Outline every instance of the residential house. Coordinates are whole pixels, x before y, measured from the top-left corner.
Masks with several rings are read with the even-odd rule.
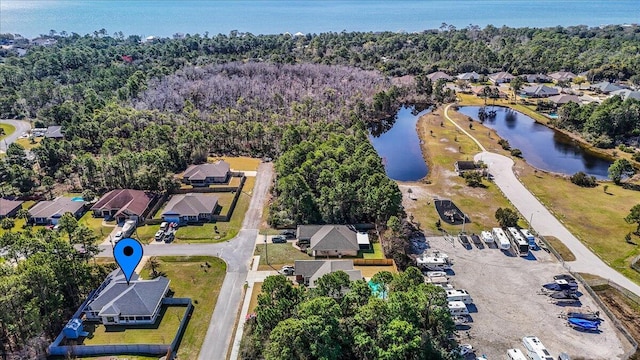
[[[580,104],[581,100],[579,96],[567,94],[561,94],[553,96],[552,96],[547,99],[557,105],[562,105],[570,102],[574,102]]]
[[[49,126],[46,130],[44,137],[58,140],[64,138],[64,136],[62,132],[62,126]]]
[[[0,219],[7,217],[15,217],[17,213],[22,207],[23,201],[10,200],[2,198],[0,198]]]
[[[348,275],[350,280],[354,281],[363,279],[361,271],[354,269],[354,265],[352,260],[296,260],[294,264],[296,278],[299,283],[302,283],[306,286],[313,288],[316,286],[316,281],[324,275],[338,271],[344,271]]]
[[[461,176],[466,172],[471,172],[482,171],[482,167],[477,163],[473,161],[456,161],[454,164],[455,173]]]
[[[630,98],[633,99],[640,100],[640,91],[634,91],[627,89],[622,89],[620,90],[616,90],[611,92],[610,95],[613,96],[619,96],[623,99],[621,100],[626,100]]]
[[[568,81],[572,81],[576,76],[574,73],[565,71],[558,71],[560,72],[556,72],[548,74],[548,75],[553,81],[557,82]]]
[[[507,72],[496,72],[498,73],[489,74],[488,76],[490,81],[494,83],[494,84],[509,83],[514,77],[513,75]]]
[[[548,76],[544,74],[524,74],[519,76],[524,79],[526,82],[531,83],[547,83],[552,82],[552,79]]]
[[[80,218],[84,212],[84,208],[85,202],[74,200],[69,197],[60,197],[51,201],[41,201],[39,202],[29,209],[29,222],[40,225],[57,224],[59,220],[65,213],[69,212],[77,218]]]
[[[206,186],[218,183],[226,183],[230,175],[230,164],[224,161],[220,160],[214,163],[208,163],[197,165],[190,165],[184,173],[182,181],[195,187]]]
[[[211,221],[218,205],[218,197],[215,195],[199,193],[189,193],[183,194],[173,195],[166,205],[162,214],[162,220],[169,222],[181,223],[196,222],[206,222]]]
[[[456,78],[461,80],[465,80],[471,82],[475,82],[479,81],[480,77],[480,75],[474,71],[472,72],[462,73],[457,75]]]
[[[119,268],[110,273],[95,293],[83,310],[87,321],[99,321],[104,325],[131,325],[154,324],[161,309],[162,302],[168,291],[170,280],[162,276],[156,278],[152,280],[140,280],[137,274],[133,274],[131,281],[127,284],[125,276]]]
[[[480,97],[484,97],[484,89],[487,87],[491,90],[492,94],[497,94],[498,99],[499,98],[506,98],[509,96],[498,87],[496,86],[472,86],[471,88],[471,92],[477,96]],[[489,95],[490,98],[494,97],[494,95]]]
[[[148,209],[155,196],[154,194],[139,190],[125,189],[117,189],[109,192],[102,196],[91,208],[95,217],[113,218],[119,223],[129,220],[142,221],[147,214]]]
[[[298,246],[308,247],[313,256],[357,256],[360,249],[369,249],[370,243],[367,234],[358,232],[353,226],[347,225],[300,225],[297,229]]]
[[[520,90],[520,94],[529,97],[536,98],[540,98],[558,95],[559,93],[558,89],[544,85],[538,85],[534,86],[529,86],[525,87]]]
[[[441,71],[437,71],[426,75],[428,79],[429,79],[434,83],[435,83],[439,80],[452,81],[453,79],[452,77],[444,72]]]
[[[589,87],[590,89],[603,94],[608,94],[614,91],[620,90],[624,89],[623,88],[615,84],[613,84],[609,82],[601,82],[599,83],[590,85]]]

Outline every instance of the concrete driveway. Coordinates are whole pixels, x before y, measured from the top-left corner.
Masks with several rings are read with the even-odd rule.
[[[6,137],[0,141],[0,151],[5,152],[8,146],[22,136],[22,134],[30,130],[31,126],[29,122],[20,120],[0,120],[0,123],[8,124],[14,126],[16,130],[11,134]]]

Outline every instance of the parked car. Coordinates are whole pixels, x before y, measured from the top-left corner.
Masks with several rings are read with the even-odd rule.
[[[155,238],[156,241],[162,241],[165,234],[164,230],[158,230],[155,234],[154,238]]]
[[[162,222],[160,225],[160,230],[164,231],[165,230],[166,230],[169,224],[167,223],[169,222]]]
[[[278,236],[273,236],[271,240],[272,240],[272,243],[286,243],[287,241],[286,237],[285,237],[281,235],[276,235]]]
[[[284,230],[280,232],[280,235],[285,237],[287,239],[295,239],[296,237],[296,232],[293,230]]]
[[[286,275],[286,276],[290,276],[294,275],[295,271],[295,270],[294,266],[288,265],[286,265],[281,268],[280,273]]]
[[[115,235],[113,239],[114,242],[116,242],[120,241],[123,237],[123,233],[122,231],[118,231]]]
[[[175,237],[175,234],[172,232],[170,233],[165,234],[164,238],[164,242],[167,243],[169,243],[173,241]]]

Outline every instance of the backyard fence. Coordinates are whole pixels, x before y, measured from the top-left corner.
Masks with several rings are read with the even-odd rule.
[[[355,258],[357,259],[353,259],[353,261],[354,265],[367,266],[392,266],[394,263],[393,259],[365,259]]]

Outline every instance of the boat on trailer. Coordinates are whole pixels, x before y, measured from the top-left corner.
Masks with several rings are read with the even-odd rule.
[[[599,330],[600,323],[599,319],[598,321],[593,321],[579,318],[569,317],[568,320],[569,325],[582,330],[595,331]]]

